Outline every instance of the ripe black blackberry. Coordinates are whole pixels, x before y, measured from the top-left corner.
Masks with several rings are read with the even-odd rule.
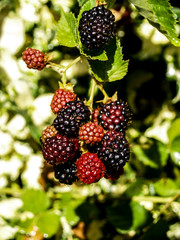
[[[118,171],[112,170],[114,171],[109,171],[106,169],[104,177],[107,179],[108,179],[112,181],[118,180],[120,177],[124,172],[124,168],[123,167],[117,170]]]
[[[63,164],[56,165],[54,166],[54,170],[55,178],[59,180],[59,182],[64,184],[71,185],[78,180],[78,177],[76,175],[77,170],[76,166],[76,162],[74,161],[69,161]]]
[[[63,136],[59,134],[56,134],[55,136],[48,138],[47,137],[45,141],[43,144],[42,151],[44,158],[48,163],[52,165],[57,164],[63,163],[76,158],[76,157],[79,152],[79,144],[78,139],[74,138],[68,138],[67,136]]]
[[[125,137],[123,133],[114,131],[108,131],[104,136],[103,140],[99,143],[96,146],[93,151],[95,152],[105,165],[107,172],[111,175],[113,175],[113,173],[117,173],[125,164],[129,159],[130,155],[129,143],[128,142]]]
[[[61,108],[57,114],[57,116],[53,123],[54,126],[58,132],[64,135],[74,137],[78,135],[79,128],[84,124],[89,121],[90,115],[90,111],[88,107],[81,101],[75,100],[66,103],[64,108]]]
[[[91,49],[95,49],[100,48],[106,44],[108,44],[109,41],[113,34],[114,24],[115,18],[111,11],[107,9],[102,5],[95,7],[88,11],[84,11],[80,20],[79,25],[79,32],[81,39],[82,44],[85,45],[86,48]]]
[[[105,130],[111,130],[122,131],[126,130],[129,123],[130,123],[132,113],[131,115],[128,105],[124,101],[120,100],[118,101],[114,101],[103,105],[99,112],[98,119],[99,124],[101,124]]]

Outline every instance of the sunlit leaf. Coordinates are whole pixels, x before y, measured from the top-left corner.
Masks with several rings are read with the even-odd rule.
[[[171,146],[172,141],[179,135],[180,135],[180,118],[177,118],[171,125],[171,126],[168,131],[169,142]]]
[[[38,226],[39,230],[42,234],[46,234],[48,237],[48,238],[53,236],[57,232],[60,225],[60,217],[52,211],[47,211],[42,213],[41,213],[36,220],[36,225]]]
[[[76,46],[78,41],[76,35],[76,20],[73,14],[71,13],[65,13],[63,9],[61,7],[61,11],[60,20],[58,21],[57,30],[57,38],[60,45],[70,47],[74,47]]]
[[[173,161],[176,165],[180,167],[180,136],[177,137],[172,141],[170,150],[170,154]]]
[[[144,17],[155,27],[168,38],[171,42],[173,44],[176,46],[180,46],[180,40],[177,35],[175,27],[176,23],[176,21],[173,13],[171,9],[171,6],[168,0],[158,0],[160,1],[154,0],[130,0],[131,3],[136,7],[140,14]]]
[[[164,197],[168,196],[172,196],[172,195],[176,194],[178,189],[176,184],[172,179],[166,178],[168,179],[162,179],[158,181],[154,184],[155,190],[157,194]]]
[[[50,200],[46,193],[44,191],[32,189],[28,189],[24,191],[22,197],[23,204],[23,208],[25,211],[29,211],[35,214],[39,213],[45,210],[49,207],[50,203]]]

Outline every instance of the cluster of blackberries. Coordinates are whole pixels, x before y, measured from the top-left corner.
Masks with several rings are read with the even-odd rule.
[[[78,28],[82,44],[88,49],[93,49],[102,48],[104,45],[109,43],[109,41],[113,34],[115,17],[114,16],[111,11],[107,9],[102,5],[95,7],[88,11],[84,11],[81,18],[79,22],[79,28]]]
[[[130,121],[131,117],[127,104],[122,101],[116,101],[105,104],[91,113],[89,107],[82,101],[77,98],[76,94],[69,90],[65,89],[58,89],[55,92],[51,102],[51,109],[57,115],[51,126],[47,126],[45,130],[43,130],[41,138],[43,158],[54,167],[55,177],[61,183],[68,184],[70,185],[79,180],[87,184],[98,182],[103,177],[113,180],[117,180],[123,172],[123,168],[125,164],[129,159],[130,154],[129,145],[125,137],[125,131]]]

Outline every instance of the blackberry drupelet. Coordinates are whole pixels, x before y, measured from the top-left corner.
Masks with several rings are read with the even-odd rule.
[[[74,161],[69,161],[63,164],[56,165],[54,166],[54,170],[55,178],[59,180],[59,182],[64,184],[71,185],[78,180],[78,177],[76,175],[77,170],[76,166],[76,162]]]
[[[88,11],[84,11],[80,20],[79,25],[79,32],[82,44],[85,45],[86,48],[90,49],[94,49],[101,48],[106,44],[108,44],[110,39],[113,35],[114,25],[115,18],[111,11],[107,9],[102,5],[95,7]]]
[[[60,109],[58,113],[57,112],[57,116],[53,123],[54,126],[59,133],[63,135],[74,137],[78,135],[79,128],[84,124],[89,121],[90,115],[90,111],[88,107],[81,101],[80,101],[74,100],[76,101],[71,101],[65,104],[65,107]]]
[[[124,131],[126,130],[128,125],[129,125],[131,118],[131,114],[128,105],[124,101],[120,100],[118,101],[114,101],[103,105],[99,112],[98,119],[99,124],[102,125],[105,130],[109,130]]]
[[[99,142],[103,139],[104,134],[104,130],[101,126],[97,124],[92,122],[89,122],[85,124],[81,127],[80,126],[79,133],[79,139],[86,143],[87,144],[93,144]]]
[[[42,132],[42,134],[41,138],[42,142],[46,142],[45,141],[47,138],[55,136],[58,132],[57,131],[54,127],[55,126],[47,126]]]
[[[76,99],[76,94],[68,90],[64,89],[59,89],[57,90],[56,90],[54,94],[50,105],[53,112],[54,113],[56,114],[60,109],[64,107],[67,102],[72,101]]]
[[[97,182],[104,176],[105,168],[104,164],[102,162],[95,153],[92,153],[89,152],[82,154],[80,158],[76,161],[77,172],[77,176],[80,180],[86,184],[89,184]]]
[[[73,159],[75,159],[79,152],[79,144],[78,139],[74,138],[68,138],[67,136],[63,136],[59,134],[56,135],[52,137],[48,138],[47,138],[43,144],[42,152],[45,160],[51,165],[63,163]]]
[[[30,48],[29,48],[25,50],[22,55],[23,55],[22,58],[25,62],[26,63],[28,68],[32,69],[36,69],[40,71],[41,70],[45,67],[46,64],[44,53],[38,50]]]
[[[129,159],[130,155],[129,143],[128,142],[125,137],[123,133],[114,131],[108,131],[104,136],[103,140],[95,146],[94,151],[102,161],[104,164],[108,173],[111,175],[114,173],[119,171],[125,164]]]

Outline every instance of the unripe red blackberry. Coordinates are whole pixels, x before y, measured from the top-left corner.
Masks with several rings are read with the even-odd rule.
[[[81,127],[80,126],[79,133],[79,139],[86,143],[87,144],[93,144],[99,142],[103,139],[104,133],[104,132],[103,128],[99,125],[96,125],[98,124],[91,122],[89,122],[87,123]]]
[[[71,185],[78,180],[77,176],[76,175],[77,170],[76,166],[76,162],[74,161],[69,161],[63,164],[54,165],[54,168],[55,178],[59,180],[59,182],[64,184]]]
[[[64,107],[67,102],[72,101],[76,99],[76,94],[70,91],[70,90],[63,89],[60,89],[56,90],[54,94],[50,105],[53,112],[54,113],[56,114],[60,109]]]
[[[119,101],[114,101],[107,104],[104,104],[101,108],[99,112],[98,119],[99,124],[102,125],[105,130],[111,130],[122,131],[126,130],[128,125],[130,122],[131,118],[131,114],[128,106],[127,103],[126,103],[121,100]]]
[[[48,126],[42,131],[42,135],[41,138],[42,142],[45,142],[46,138],[52,137],[56,135],[58,133],[56,129],[55,130],[54,126]]]
[[[61,108],[57,114],[57,116],[53,123],[54,126],[59,133],[65,135],[73,137],[78,135],[79,128],[84,124],[89,121],[90,115],[90,111],[88,107],[81,101],[74,100],[76,101],[71,101],[66,103],[64,108]]]
[[[97,118],[99,114],[99,110],[101,109],[98,108],[96,109],[94,109],[92,113],[92,122],[98,123],[98,119]]]
[[[47,138],[43,144],[42,152],[45,160],[51,165],[63,163],[76,158],[76,157],[79,152],[79,144],[78,139],[74,138],[69,138],[65,136],[59,135],[61,134],[56,134],[55,136],[48,138]]]
[[[128,160],[129,162],[130,155],[130,151],[129,144],[125,137],[123,133],[114,131],[108,131],[104,136],[102,141],[95,146],[93,150],[103,162],[106,168],[107,172],[112,173],[117,172],[125,165]]]
[[[24,60],[27,65],[28,68],[33,69],[41,70],[45,67],[46,63],[44,57],[44,53],[38,50],[30,48],[29,48],[25,50],[22,55],[22,59]]]
[[[111,11],[107,9],[102,5],[100,6],[95,7],[88,11],[84,11],[81,18],[79,22],[79,30],[80,38],[82,43],[86,48],[91,49],[95,49],[103,47],[104,45],[109,43],[109,41],[113,34],[115,17],[114,16]]]
[[[86,184],[89,184],[97,182],[104,176],[105,168],[104,164],[102,162],[98,157],[97,155],[93,153],[88,152],[83,154],[82,154],[80,158],[76,161],[77,172],[77,176],[80,180]]]

